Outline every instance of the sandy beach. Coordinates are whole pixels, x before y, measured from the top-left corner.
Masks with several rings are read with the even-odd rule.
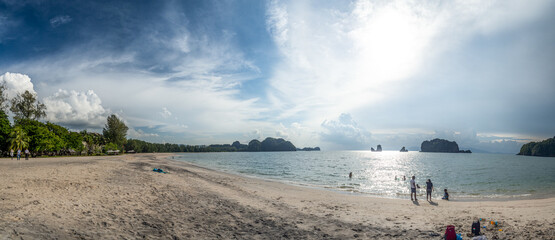
[[[435,200],[428,203],[423,195],[418,203],[409,200],[378,198],[289,185],[277,182],[239,176],[211,170],[185,163],[169,160],[172,154],[138,154],[119,156],[47,158],[16,161],[8,159],[0,159],[0,239],[256,239],[440,239],[447,225],[455,225],[457,231],[467,240],[473,219],[482,218],[497,221],[498,227],[481,222],[488,227],[482,230],[489,239],[555,239],[555,198],[526,200],[460,202]],[[153,172],[152,168],[162,168],[167,174]]]

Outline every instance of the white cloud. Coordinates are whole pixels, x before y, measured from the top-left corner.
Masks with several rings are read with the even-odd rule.
[[[324,131],[320,133],[322,141],[327,142],[332,144],[331,148],[360,150],[361,149],[369,149],[369,141],[372,134],[361,127],[360,127],[356,121],[352,118],[350,114],[342,113],[337,120],[325,120],[321,125]]]
[[[258,140],[262,140],[263,136],[262,132],[258,129],[254,129],[248,133],[243,135],[247,140],[248,141],[255,139]]]
[[[163,118],[168,118],[173,115],[172,114],[166,107],[165,107],[163,107],[161,112],[160,113]]]
[[[506,31],[511,31],[544,16],[552,3],[548,1],[536,1],[532,3],[517,1],[452,1],[439,3],[434,1],[373,1],[359,0],[347,7],[343,4],[321,4],[299,1],[270,2],[266,14],[267,29],[282,57],[274,66],[269,82],[268,97],[279,121],[291,120],[314,123],[318,120],[334,117],[344,112],[351,112],[365,120],[362,124],[368,128],[373,128],[375,124],[380,124],[380,128],[399,129],[417,128],[421,131],[430,131],[438,122],[429,118],[431,113],[449,113],[449,105],[466,106],[464,101],[448,101],[431,104],[433,111],[417,112],[419,94],[433,93],[440,82],[448,88],[440,92],[451,97],[457,94],[454,86],[466,86],[471,79],[463,79],[451,84],[453,77],[447,75],[445,69],[438,69],[438,63],[450,63],[458,67],[466,63],[456,62],[451,54],[461,48],[477,49],[472,40],[486,36],[496,36]],[[449,121],[453,128],[471,127],[467,117]],[[506,83],[489,78],[485,79],[477,78],[478,83],[489,81],[493,87]],[[404,102],[394,106],[389,104],[401,98]],[[454,117],[436,116],[446,122]],[[375,109],[383,110],[377,117]],[[493,70],[499,75],[499,66]],[[406,121],[413,125],[400,125]],[[416,81],[428,77],[428,81]],[[455,71],[447,74],[461,74]]]
[[[44,103],[47,107],[46,111],[47,115],[46,120],[53,122],[78,128],[101,128],[105,122],[108,113],[104,108],[100,99],[97,94],[96,95],[92,89],[86,92],[68,91],[59,89],[54,95],[44,98]]]
[[[287,24],[288,26],[287,20],[288,21],[287,11],[285,5],[280,4],[277,0],[272,0],[268,5],[268,10],[266,14],[267,18],[266,19],[267,30],[273,38],[276,43],[280,46],[285,45],[288,39],[287,31],[288,31]]]
[[[129,128],[128,132],[127,133],[127,137],[131,139],[143,139],[148,138],[159,137],[159,135],[155,133],[146,133],[142,130],[141,129]]]
[[[26,91],[36,94],[33,84],[29,76],[24,74],[18,73],[13,73],[7,72],[0,76],[0,83],[5,83],[7,88],[6,91],[6,95],[9,100],[20,94]]]
[[[70,16],[66,15],[60,15],[50,19],[50,23],[53,28],[55,28],[61,25],[66,24],[72,21],[72,19]]]

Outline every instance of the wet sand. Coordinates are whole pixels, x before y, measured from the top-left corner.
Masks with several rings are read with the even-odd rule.
[[[456,230],[466,238],[473,220],[480,218],[497,221],[497,227],[488,224],[486,229],[481,228],[489,239],[555,239],[555,198],[506,201],[486,201],[464,202],[435,200],[428,203],[423,196],[417,203],[409,200],[377,198],[288,185],[277,182],[239,176],[215,171],[176,161],[166,160],[172,154],[138,154],[121,156],[49,158],[15,161],[0,158],[0,239],[226,239],[440,239],[447,224],[456,225]],[[152,168],[163,168],[168,174],[153,172]]]

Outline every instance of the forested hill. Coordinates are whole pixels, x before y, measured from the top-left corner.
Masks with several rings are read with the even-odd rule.
[[[555,157],[555,136],[554,138],[550,138],[540,142],[532,142],[525,144],[522,146],[520,151],[517,155],[539,156],[550,157]]]
[[[197,145],[169,144],[151,143],[134,139],[129,139],[125,145],[126,151],[132,150],[139,153],[142,152],[250,152],[273,151],[296,151],[297,149],[292,143],[281,138],[271,138],[269,137],[262,141],[260,141],[255,139],[250,141],[249,144],[242,144],[238,141],[236,141],[231,144],[214,144],[206,146],[204,145]]]

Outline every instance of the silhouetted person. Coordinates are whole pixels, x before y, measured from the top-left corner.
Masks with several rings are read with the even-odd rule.
[[[429,201],[433,200],[432,199],[431,195],[433,190],[433,184],[429,178],[426,183],[426,188],[427,200]],[[429,197],[429,200],[428,199]]]
[[[349,174],[349,178],[352,178],[353,174],[351,171]]]
[[[415,176],[412,176],[412,179],[410,180],[411,194],[411,200],[417,201],[416,192]],[[414,195],[414,200],[413,200],[413,193]]]

